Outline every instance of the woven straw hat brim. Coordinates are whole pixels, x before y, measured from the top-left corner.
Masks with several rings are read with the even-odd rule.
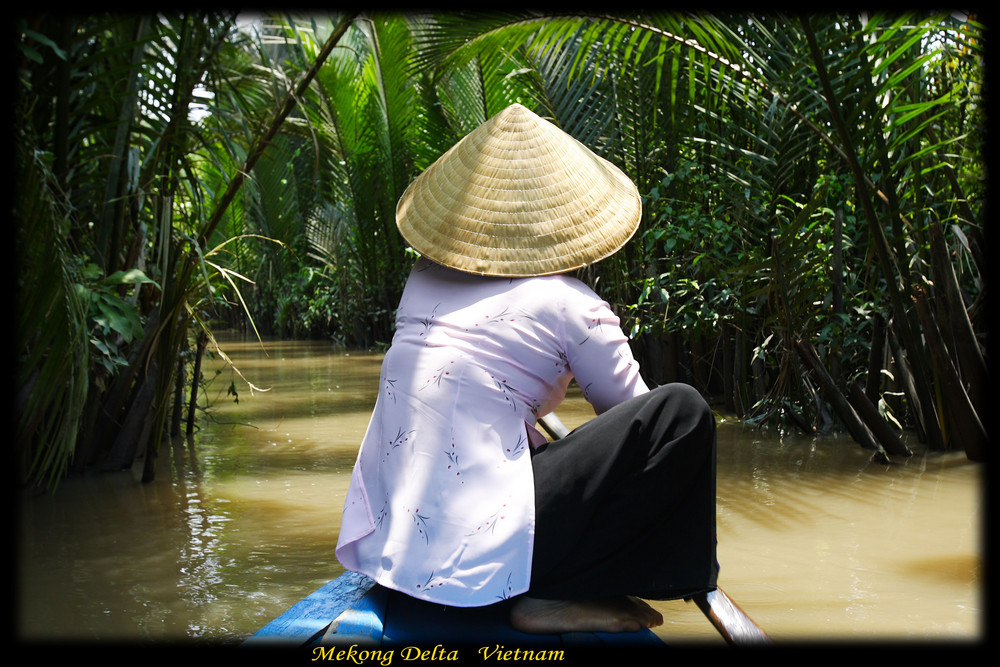
[[[641,201],[634,183],[619,169],[561,130],[517,103],[505,109],[459,141],[410,184],[397,205],[397,225],[404,238],[418,252],[436,262],[465,272],[496,276],[535,276],[566,272],[599,261],[620,249],[635,234],[641,215]]]

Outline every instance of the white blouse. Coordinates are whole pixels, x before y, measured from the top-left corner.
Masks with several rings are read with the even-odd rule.
[[[366,574],[385,586],[425,600],[453,606],[482,606],[525,592],[529,587],[534,527],[533,481],[529,448],[546,440],[534,427],[537,419],[558,407],[573,376],[597,414],[646,390],[617,318],[606,303],[578,280],[562,275],[519,279],[482,277],[452,270],[422,259],[412,269],[397,311],[395,335],[383,361],[378,398],[354,468],[345,503],[336,555],[345,568]]]

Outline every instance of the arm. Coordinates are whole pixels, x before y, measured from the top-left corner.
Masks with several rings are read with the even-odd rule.
[[[623,401],[649,391],[639,373],[639,366],[632,355],[627,338],[621,330],[619,318],[614,314],[609,305],[582,284],[564,302],[563,320],[565,329],[564,342],[568,363],[585,397],[599,414]]]

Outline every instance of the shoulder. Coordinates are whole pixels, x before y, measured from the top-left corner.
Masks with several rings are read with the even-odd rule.
[[[605,305],[604,299],[582,281],[571,276],[561,274],[538,278],[546,283],[537,287],[553,295],[558,295],[561,300],[569,306],[580,308],[591,308]]]
[[[481,298],[506,294],[524,302],[546,302],[563,304],[572,308],[591,307],[604,303],[603,299],[581,280],[567,274],[557,274],[545,276],[512,278],[479,276],[449,268],[422,258],[414,264],[407,283],[408,290],[441,295],[447,294],[460,298]]]
[[[545,302],[563,309],[575,310],[582,308],[591,308],[599,305],[604,302],[593,290],[580,280],[570,276],[560,274],[556,275],[510,279],[510,293],[517,295],[518,300],[525,302]]]
[[[564,274],[555,274],[553,275],[525,278],[517,279],[530,284],[535,288],[557,290],[561,292],[578,295],[590,298],[599,298],[597,294],[588,286],[583,282],[577,278]]]

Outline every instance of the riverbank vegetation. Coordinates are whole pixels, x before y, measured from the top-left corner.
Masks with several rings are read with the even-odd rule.
[[[198,11],[160,15],[52,14],[18,18],[15,118],[16,392],[18,473],[25,483],[48,484],[82,469],[122,470],[143,461],[143,480],[153,480],[159,443],[192,428],[203,353],[224,354],[213,342],[212,329],[239,326],[254,334],[328,339],[350,347],[383,347],[391,337],[393,312],[413,256],[394,228],[395,203],[408,183],[464,134],[513,101],[524,103],[624,169],[636,181],[645,203],[640,231],[621,253],[580,273],[619,312],[650,382],[687,381],[749,424],[814,431],[843,429],[883,459],[910,453],[898,434],[909,429],[931,449],[964,449],[972,460],[986,460],[986,359],[984,27],[968,14],[686,14],[628,15],[464,14],[242,15]]]

